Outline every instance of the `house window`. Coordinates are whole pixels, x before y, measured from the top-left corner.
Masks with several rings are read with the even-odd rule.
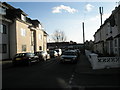
[[[116,38],[114,42],[115,46],[116,48],[117,46],[117,40]]]
[[[42,50],[42,46],[39,46],[39,50]]]
[[[110,54],[114,53],[113,52],[113,41],[111,39],[110,44]]]
[[[26,50],[26,45],[22,45],[22,52],[25,52]]]
[[[39,25],[39,29],[41,29],[42,28],[40,24]]]
[[[7,30],[6,25],[2,24],[1,26],[0,24],[0,33],[5,34],[6,34]]]
[[[4,7],[0,7],[0,12],[2,15],[6,15],[6,8]]]
[[[119,56],[120,54],[120,36],[118,40],[119,45],[118,50],[119,48]]]
[[[110,45],[109,46],[109,41],[107,41],[107,46],[106,44],[107,48],[107,53],[109,53],[109,49]]]
[[[24,21],[26,21],[26,17],[22,14],[21,15],[21,19]]]
[[[39,39],[41,40],[42,39],[42,35],[40,33],[39,35]]]
[[[110,33],[112,33],[112,27],[110,25]]]
[[[22,28],[21,29],[21,36],[26,36],[26,30]]]
[[[7,53],[7,45],[5,44],[0,44],[0,53]]]

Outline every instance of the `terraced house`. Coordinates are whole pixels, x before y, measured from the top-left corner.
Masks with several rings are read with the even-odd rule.
[[[110,16],[99,29],[95,32],[94,37],[95,40],[94,51],[105,55],[105,54],[109,55],[107,54],[115,56],[120,56],[120,4],[119,6],[114,9],[116,10],[113,10],[111,15]]]
[[[33,20],[29,18],[28,19],[28,15],[20,9],[14,8],[14,7],[10,5],[5,2],[4,2],[0,4],[0,9],[1,13],[0,18],[2,22],[0,24],[1,28],[0,26],[0,37],[1,38],[0,45],[0,50],[1,50],[0,54],[2,55],[2,59],[6,59],[11,58],[17,53],[28,52],[41,51],[39,50],[46,51],[47,47],[46,45],[47,43],[47,34],[39,20]]]

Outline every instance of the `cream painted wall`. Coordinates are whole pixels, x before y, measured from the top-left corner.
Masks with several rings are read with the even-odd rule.
[[[40,45],[42,48],[42,52],[43,50],[43,31],[41,30],[36,30],[36,51],[41,51],[39,49]]]
[[[16,23],[16,32],[17,44],[16,42],[17,46],[17,53],[21,53],[22,51],[22,45],[26,45],[26,52],[31,52],[31,40],[30,36],[31,38],[31,33],[30,29],[29,29],[27,24],[24,23],[17,20]],[[26,34],[27,35],[23,36],[21,35],[22,31],[21,33],[21,28],[25,30]]]

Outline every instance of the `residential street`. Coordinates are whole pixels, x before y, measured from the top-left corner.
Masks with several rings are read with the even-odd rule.
[[[0,71],[1,75],[0,80],[0,89],[3,90],[16,89],[14,90],[23,89],[39,89],[52,89],[59,90],[57,89],[80,90],[88,90],[90,89],[95,90],[102,89],[109,90],[120,90],[120,1],[113,0],[112,2],[97,1],[93,2],[93,0],[87,0],[81,2],[81,0],[65,2],[61,1],[49,2],[39,2],[34,0],[33,2],[7,2],[10,0],[5,0],[4,2],[0,2],[0,21],[1,19],[0,28]]]
[[[22,66],[14,67],[10,66],[6,68],[3,68],[3,72],[2,81],[3,89],[8,88],[35,88],[33,89],[40,88],[78,88],[84,90],[85,90],[88,88],[94,88],[98,87],[105,88],[103,87],[110,88],[118,88],[119,86],[120,81],[119,80],[119,71],[120,69],[110,69],[96,70],[92,70],[92,69],[89,62],[88,62],[86,57],[85,55],[81,55],[77,64],[65,63],[60,63],[58,58],[54,59],[44,62],[36,63],[29,67],[27,66]]]
[[[26,66],[12,67],[4,69],[3,70],[3,88],[63,88],[68,87],[69,83],[68,83],[71,76],[75,69],[76,64],[62,64],[58,61],[55,59],[50,61],[37,63],[29,67]]]

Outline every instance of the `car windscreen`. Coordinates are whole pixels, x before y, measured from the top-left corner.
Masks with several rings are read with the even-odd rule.
[[[59,50],[54,50],[57,52],[59,52]]]
[[[63,55],[77,55],[73,52],[63,52],[62,56]]]
[[[39,52],[36,52],[33,54],[38,55],[39,55]]]
[[[34,55],[34,53],[30,53],[25,56],[33,57]]]

